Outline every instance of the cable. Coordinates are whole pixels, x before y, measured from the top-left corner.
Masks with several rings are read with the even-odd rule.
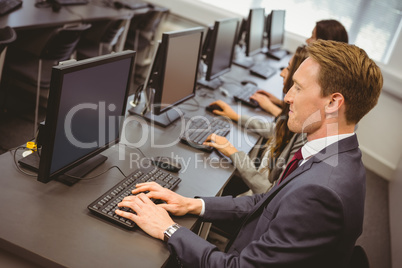
[[[197,110],[201,107],[199,102],[194,98],[190,99],[192,100],[196,103],[194,104],[186,102],[180,105],[180,108],[184,110],[192,112],[193,111],[199,111]],[[186,105],[192,106],[197,108],[195,109],[191,109],[193,110],[187,109],[183,109],[183,107],[181,106]]]
[[[155,92],[155,89],[151,88],[145,88],[144,90],[146,101],[143,111],[142,110],[141,115],[143,115],[147,113],[148,112],[152,112],[150,108],[150,105],[153,101],[153,96]],[[151,94],[148,95],[148,90],[152,90]]]
[[[142,155],[144,158],[149,159],[151,159],[145,155],[139,147],[130,146],[130,145],[122,143],[118,143],[121,145],[123,145],[129,148],[135,149],[139,151]]]
[[[142,92],[144,88],[144,84],[142,84],[138,86],[134,93],[134,97],[132,103],[129,103],[134,107],[136,107],[139,103],[141,99]]]
[[[121,169],[117,166],[113,166],[104,171],[94,176],[90,177],[83,178],[71,175],[67,173],[64,173],[65,176],[76,179],[81,180],[91,180],[96,178],[106,173],[112,169],[113,168],[117,168],[124,177],[126,177],[126,176]]]
[[[214,92],[208,89],[208,90],[202,88],[202,92],[200,89],[200,92],[198,92],[197,96],[209,98],[214,98],[215,100],[215,96]]]
[[[23,149],[27,149],[26,147],[20,146],[18,147],[16,147],[13,154],[13,158],[15,166],[16,166],[17,170],[26,175],[34,177],[37,177],[37,174],[35,173],[26,172],[25,170],[21,169],[21,168],[18,163],[16,158],[16,154],[18,150]],[[8,151],[11,153],[11,150]]]

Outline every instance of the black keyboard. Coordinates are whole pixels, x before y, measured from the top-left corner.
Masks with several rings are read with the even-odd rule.
[[[3,15],[8,13],[22,6],[22,0],[0,0],[0,15]]]
[[[126,196],[132,195],[131,191],[134,189],[137,183],[148,182],[154,181],[166,188],[173,189],[181,182],[181,179],[163,170],[151,165],[150,167],[137,170],[125,178],[109,190],[103,194],[88,206],[88,208],[93,214],[118,225],[128,229],[133,229],[136,224],[132,221],[123,217],[118,216],[114,211],[118,208],[117,204],[121,202]],[[128,208],[119,208],[120,210],[132,212],[132,210]],[[157,199],[152,201],[158,203]]]
[[[66,5],[85,5],[89,3],[89,0],[53,0],[57,3],[63,6]]]
[[[244,86],[242,91],[238,94],[234,95],[235,102],[236,101],[237,101],[249,106],[255,108],[259,106],[258,102],[250,98],[258,89],[258,87],[250,83],[249,83]]]
[[[203,143],[210,134],[214,133],[220,136],[226,136],[230,131],[230,127],[231,125],[229,121],[223,117],[217,116],[203,115],[205,116],[191,118],[186,124],[186,129],[180,137],[181,142],[197,149],[208,152],[212,152],[214,148],[212,147],[203,145]]]
[[[272,76],[277,72],[277,69],[273,67],[266,64],[263,64],[259,63],[254,65],[249,70],[251,74],[262,78],[267,79]]]

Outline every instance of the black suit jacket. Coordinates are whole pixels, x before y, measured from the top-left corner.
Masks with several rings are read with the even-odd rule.
[[[355,242],[362,231],[365,191],[365,169],[361,161],[361,155],[355,135],[328,146],[297,169],[282,182],[266,194],[235,198],[227,197],[217,197],[203,198],[206,204],[204,217],[205,221],[220,222],[241,226],[237,236],[227,253],[221,252],[213,245],[197,236],[186,228],[181,228],[175,232],[168,243],[169,248],[181,261],[184,266],[197,267],[345,267],[349,261]]]

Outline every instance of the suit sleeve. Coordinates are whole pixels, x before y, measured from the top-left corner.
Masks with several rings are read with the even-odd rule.
[[[258,221],[264,221],[266,230],[255,236],[255,230],[251,228],[243,228],[238,237],[253,237],[242,250],[227,253],[221,252],[213,245],[199,237],[186,228],[180,228],[171,238],[168,243],[169,248],[181,261],[184,267],[291,267],[317,267],[317,262],[324,264],[328,262],[324,254],[336,244],[336,238],[342,230],[343,213],[342,204],[337,194],[331,190],[320,186],[308,185],[298,189],[285,197],[280,204],[280,208],[275,211],[267,211],[265,207],[261,215],[259,216]]]
[[[263,199],[264,193],[259,195],[248,196],[233,198],[232,196],[212,197],[203,197],[205,204],[205,212],[203,216],[203,220],[212,222],[221,221],[230,221],[235,222],[240,221],[250,213],[254,209],[255,205]]]

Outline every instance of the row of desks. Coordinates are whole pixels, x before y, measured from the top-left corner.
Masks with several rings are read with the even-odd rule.
[[[152,238],[139,229],[128,231],[91,215],[86,206],[123,178],[115,168],[94,180],[82,181],[70,187],[55,181],[44,184],[37,182],[35,178],[22,174],[15,166],[13,152],[8,152],[0,155],[0,215],[1,219],[0,236],[0,248],[39,265],[47,267],[160,267],[165,265],[169,257],[169,252],[164,242]],[[176,156],[183,160],[185,164],[179,175],[182,181],[175,191],[185,196],[216,196],[235,172],[235,168],[227,158],[216,152],[209,154],[180,143],[178,138],[183,125],[180,120],[165,128],[151,125],[140,117],[127,114],[121,143],[103,152],[109,158],[105,163],[87,176],[95,175],[112,166],[117,166],[127,175],[135,168],[135,161],[144,157],[165,156]],[[258,109],[252,109],[235,103],[232,96],[241,88],[232,86],[243,80],[251,80],[278,97],[282,97],[282,79],[279,75],[279,68],[287,65],[288,58],[278,62],[269,59],[269,63],[278,68],[277,74],[266,81],[249,75],[247,70],[234,66],[231,71],[222,77],[227,83],[229,95],[223,96],[220,91],[201,88],[197,90],[195,97],[178,106],[187,117],[206,114],[205,106],[217,99],[224,100],[240,113],[258,116],[267,120],[273,120],[272,116]],[[26,16],[24,22],[16,19],[34,10],[41,13],[30,1],[24,1],[24,8],[0,19],[1,26],[6,18],[8,25],[22,29],[30,27],[28,21],[38,19],[35,27],[52,24],[52,19],[31,14]],[[70,7],[54,14],[49,10],[42,11],[58,18],[58,23],[69,21],[79,21],[85,18],[101,18],[100,12],[106,8],[92,2],[86,11],[82,7]],[[228,138],[238,149],[249,152],[258,140],[258,136],[233,123]],[[180,224],[195,231],[197,224],[197,217],[191,216],[173,218]],[[108,8],[110,16],[125,14],[130,14],[130,11],[115,10]],[[263,54],[255,56],[257,61],[268,61]],[[82,11],[70,12],[69,9]]]
[[[23,30],[57,26],[66,24],[91,21],[103,19],[116,18],[131,18],[135,12],[140,12],[141,10],[136,11],[125,9],[118,9],[108,6],[101,0],[93,0],[87,5],[64,6],[57,12],[53,11],[51,7],[35,7],[35,0],[25,0],[21,8],[18,9],[0,17],[0,28],[7,26],[9,26],[17,30]]]

